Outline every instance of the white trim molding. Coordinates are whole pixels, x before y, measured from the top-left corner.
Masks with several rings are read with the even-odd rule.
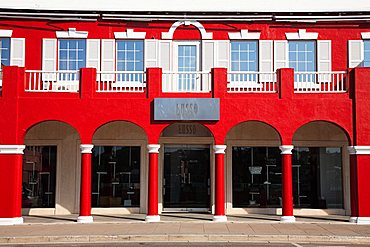
[[[148,222],[160,222],[160,216],[158,215],[148,215],[145,217],[145,221]]]
[[[361,35],[362,39],[370,39],[370,32],[361,32]]]
[[[93,216],[78,216],[77,221],[77,223],[93,223]]]
[[[94,145],[90,144],[81,144],[80,146],[80,150],[82,154],[85,153],[92,153],[92,148],[93,150]]]
[[[350,223],[363,224],[370,225],[370,217],[350,217],[349,221]]]
[[[227,222],[227,216],[223,215],[224,216],[218,215],[214,215],[213,218],[213,222]]]
[[[306,32],[306,29],[299,29],[298,32],[292,33],[285,33],[287,41],[288,40],[317,40],[318,36],[318,33],[316,32]]]
[[[370,146],[348,146],[347,148],[348,150],[350,155],[367,154],[369,155],[370,153]]]
[[[248,29],[243,29],[239,31],[241,32],[229,32],[228,35],[229,39],[238,40],[259,40],[260,38],[260,32],[249,32]]]
[[[160,144],[148,144],[147,147],[149,153],[159,153]]]
[[[280,151],[281,149],[281,154],[292,154],[292,149],[293,151],[294,147],[293,145],[283,145],[279,146]]]
[[[0,37],[4,38],[8,37],[9,38],[12,36],[13,30],[0,30]]]
[[[0,218],[0,225],[14,225],[23,224],[23,218],[21,217],[16,217],[14,218]]]
[[[69,28],[68,31],[56,31],[56,37],[59,38],[85,38],[85,40],[88,36],[88,32],[86,31],[76,31],[76,28]]]
[[[115,39],[145,39],[146,36],[146,32],[136,32],[132,29],[127,29],[126,32],[114,32],[114,35]]]
[[[225,154],[225,151],[227,147],[226,145],[213,145],[213,147],[215,154]]]
[[[296,222],[296,218],[293,216],[282,216],[280,220],[280,222],[285,223],[291,223]]]
[[[0,154],[24,154],[25,145],[0,145]]]
[[[210,32],[206,32],[206,31],[203,25],[197,21],[185,20],[187,21],[178,21],[173,24],[170,28],[168,32],[162,32],[161,36],[163,40],[164,39],[170,40],[173,39],[173,35],[175,31],[179,26],[183,25],[187,26],[192,25],[194,26],[198,29],[201,34],[202,41],[203,40],[209,40],[213,39],[213,33]]]

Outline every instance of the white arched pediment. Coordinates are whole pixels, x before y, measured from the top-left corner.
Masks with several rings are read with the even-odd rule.
[[[196,27],[199,31],[201,34],[202,41],[203,40],[209,40],[213,38],[213,33],[209,32],[206,32],[206,31],[203,25],[197,21],[177,21],[171,26],[168,32],[162,32],[162,39],[173,39],[173,35],[175,31],[179,26],[183,25],[187,26],[191,25]]]

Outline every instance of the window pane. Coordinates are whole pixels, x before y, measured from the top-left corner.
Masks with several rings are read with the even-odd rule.
[[[289,66],[295,70],[297,72],[305,72],[316,71],[316,45],[315,41],[289,41]]]
[[[2,66],[2,65],[9,66],[10,64],[10,39],[8,38],[1,38],[0,41],[0,56],[1,64],[0,71]]]
[[[120,71],[143,71],[144,66],[143,55],[144,57],[143,45],[143,41],[134,41],[120,40],[118,41],[117,42],[117,70]]]
[[[24,152],[23,160],[22,185],[22,208],[55,208],[56,170],[56,166],[57,146],[27,146]]]
[[[365,40],[364,43],[364,65],[362,66],[369,67],[370,67],[370,40]]]
[[[86,40],[71,40],[65,39],[63,40],[59,40],[59,70],[78,70],[86,66]]]
[[[140,147],[134,146],[94,146],[92,153],[92,207],[140,207]]]
[[[257,71],[258,67],[258,53],[257,42],[255,41],[232,41],[231,44],[231,65],[232,63],[231,70],[234,71]]]

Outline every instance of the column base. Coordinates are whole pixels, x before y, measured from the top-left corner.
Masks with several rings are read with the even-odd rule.
[[[280,222],[285,223],[291,223],[296,222],[296,218],[293,216],[282,216],[280,220]]]
[[[370,224],[370,217],[350,217],[349,221],[350,223],[363,224]]]
[[[93,223],[93,217],[91,216],[78,216],[77,221],[77,223]]]
[[[158,215],[148,215],[145,217],[145,221],[148,222],[160,222],[160,216]]]
[[[220,215],[214,215],[213,218],[213,222],[227,222],[227,216],[223,215],[224,216]]]
[[[16,217],[14,218],[0,218],[0,225],[14,225],[23,224],[24,222],[23,223],[23,218],[21,217]]]

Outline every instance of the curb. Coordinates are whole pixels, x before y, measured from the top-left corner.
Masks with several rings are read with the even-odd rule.
[[[68,243],[102,243],[113,242],[111,243],[120,242],[260,242],[264,243],[279,242],[319,243],[345,243],[368,244],[370,243],[370,237],[356,236],[318,236],[296,235],[229,235],[207,234],[156,234],[154,235],[87,235],[65,236],[33,236],[25,237],[27,236],[13,237],[0,237],[0,245],[9,244],[33,244]]]

